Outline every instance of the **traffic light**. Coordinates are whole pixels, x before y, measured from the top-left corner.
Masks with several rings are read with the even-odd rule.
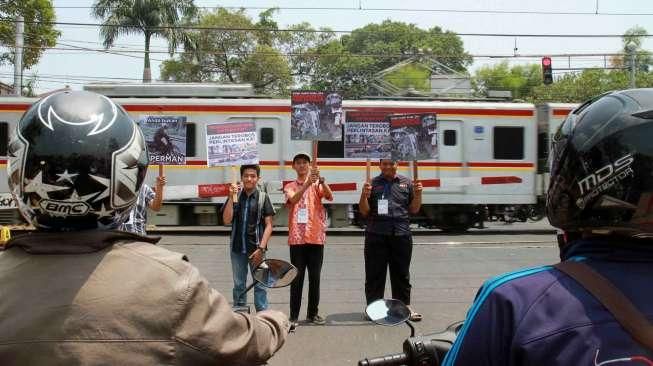
[[[543,83],[548,85],[549,84],[553,83],[552,65],[551,58],[549,57],[543,57],[541,61],[542,65],[543,79]]]

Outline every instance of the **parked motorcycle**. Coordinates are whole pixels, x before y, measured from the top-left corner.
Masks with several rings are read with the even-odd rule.
[[[402,323],[407,324],[411,330],[411,335],[403,342],[403,351],[379,357],[366,358],[358,362],[358,366],[397,366],[401,365],[412,366],[438,366],[453,344],[463,324],[462,322],[452,323],[444,332],[415,336],[415,329],[409,320],[410,316],[410,311],[407,306],[397,299],[382,299],[371,303],[366,309],[366,313],[370,320],[377,324],[387,326],[395,326]]]

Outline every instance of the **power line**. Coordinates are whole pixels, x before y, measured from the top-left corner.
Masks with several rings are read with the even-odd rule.
[[[307,33],[327,33],[350,34],[354,32],[353,30],[336,30],[314,29],[281,29],[246,27],[233,28],[217,27],[208,27],[184,25],[171,25],[167,26],[151,27],[152,30],[174,29],[195,30],[203,30],[227,32],[283,32],[296,33],[300,32]],[[534,38],[622,38],[624,34],[541,34],[519,33],[463,33],[445,32],[440,34],[430,34],[430,36],[443,37],[452,35],[474,37],[511,37]],[[95,23],[70,22],[25,21],[26,24],[45,24],[65,26],[101,27],[105,26],[110,27],[125,27],[122,25]],[[0,18],[0,22],[14,22],[14,19],[4,18]],[[383,33],[376,31],[372,31],[356,30],[356,32],[365,33]],[[653,35],[645,34],[636,36],[644,38],[653,37]]]
[[[466,9],[408,8],[401,8],[353,7],[284,7],[272,6],[268,7],[252,6],[195,6],[199,9],[203,9],[207,10],[220,8],[234,10],[242,9],[249,10],[266,10],[273,8],[283,11],[306,11],[310,12],[317,11],[330,11],[381,12],[402,12],[425,13],[445,13],[468,14],[488,14],[527,15],[580,15],[603,16],[652,16],[653,13],[633,13],[585,11],[574,12],[568,11],[515,10]],[[93,6],[54,6],[55,9],[93,9]]]

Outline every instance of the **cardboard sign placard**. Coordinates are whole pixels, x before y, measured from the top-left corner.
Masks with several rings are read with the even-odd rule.
[[[169,116],[145,115],[139,117],[138,124],[142,132],[148,148],[149,164],[174,165],[184,165],[186,162],[186,116]]]

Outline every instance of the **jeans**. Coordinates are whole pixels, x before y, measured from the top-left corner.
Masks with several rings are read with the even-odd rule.
[[[308,296],[307,318],[309,319],[318,314],[318,308],[320,297],[320,275],[323,262],[323,255],[324,245],[306,244],[300,245],[290,245],[290,259],[292,264],[297,267],[298,271],[297,276],[291,284],[290,295],[290,320],[297,320],[300,312],[304,279],[306,270],[308,270],[309,287]]]
[[[244,293],[246,286],[248,266],[251,272],[255,269],[249,264],[248,255],[241,253],[236,253],[230,250],[231,256],[232,272],[234,285],[233,288],[233,306],[245,306],[247,302],[247,294]],[[254,301],[256,312],[268,309],[268,303],[266,289],[259,283],[257,283],[254,289]]]

